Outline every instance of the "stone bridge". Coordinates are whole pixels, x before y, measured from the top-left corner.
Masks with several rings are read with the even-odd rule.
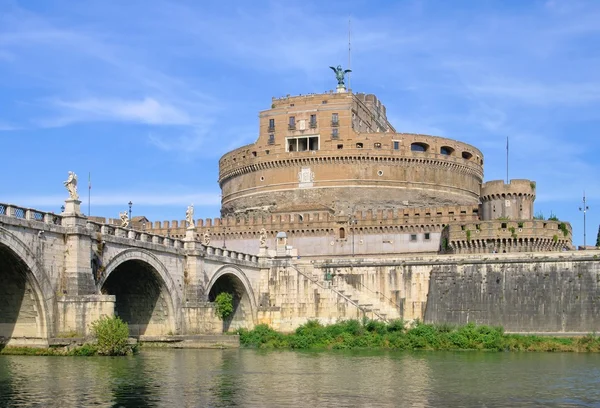
[[[88,335],[90,323],[103,315],[118,315],[129,324],[133,336],[153,336],[220,332],[241,327],[253,327],[257,318],[257,297],[263,261],[257,256],[204,245],[196,241],[194,229],[182,240],[117,226],[91,222],[79,212],[79,201],[67,200],[65,211],[60,215],[0,203],[0,339],[15,344],[45,344],[53,337]],[[233,292],[235,312],[227,321],[221,321],[216,317],[212,300],[221,291]]]

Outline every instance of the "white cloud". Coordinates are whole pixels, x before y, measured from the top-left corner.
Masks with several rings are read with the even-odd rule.
[[[119,192],[107,194],[103,193],[97,194],[92,190],[91,203],[93,207],[100,206],[117,206],[121,205],[125,207],[127,202],[131,201],[136,205],[142,205],[146,207],[175,206],[186,206],[192,203],[196,206],[212,206],[220,204],[220,195],[216,193],[190,194],[174,193],[165,192],[160,194],[151,194],[140,192],[129,192],[125,193]],[[61,205],[65,199],[64,195],[42,195],[40,196],[18,196],[11,200],[21,206],[28,206],[34,208],[51,206],[53,207]],[[87,196],[80,195],[82,209],[87,208]]]
[[[184,111],[168,103],[160,102],[153,98],[147,97],[141,100],[107,99],[93,98],[70,101],[58,100],[54,101],[53,105],[59,108],[65,114],[61,118],[55,119],[56,123],[69,123],[81,121],[93,121],[112,120],[133,122],[156,125],[188,125],[192,122],[190,116]]]
[[[11,131],[20,129],[19,127],[12,125],[9,123],[0,121],[0,131]]]

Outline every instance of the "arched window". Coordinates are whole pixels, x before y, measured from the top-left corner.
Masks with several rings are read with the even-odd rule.
[[[342,226],[339,230],[339,238],[341,239],[345,239],[345,230]]]
[[[440,154],[445,155],[451,155],[454,151],[454,149],[450,147],[446,146],[442,146],[440,149]]]
[[[416,142],[411,144],[411,151],[421,152],[425,152],[429,149],[429,145],[428,145],[424,143]]]
[[[468,160],[470,160],[472,158],[472,154],[468,152],[464,151],[462,153],[462,158]]]

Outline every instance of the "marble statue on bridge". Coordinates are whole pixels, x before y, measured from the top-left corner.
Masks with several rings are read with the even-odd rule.
[[[77,192],[77,176],[74,172],[70,171],[68,173],[69,175],[67,180],[63,182],[64,186],[65,186],[69,193],[69,199],[74,200],[78,200],[79,196]]]
[[[194,206],[192,203],[191,205],[187,207],[186,214],[186,218],[187,228],[190,229],[195,228],[194,217]]]
[[[267,239],[267,235],[265,227],[260,230],[260,235],[259,240],[260,244],[260,248],[267,248],[266,241]]]
[[[127,210],[119,213],[120,218],[121,222],[121,227],[125,228],[129,227],[130,223],[130,222]]]

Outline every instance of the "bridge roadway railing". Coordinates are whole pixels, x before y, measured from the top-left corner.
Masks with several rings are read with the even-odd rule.
[[[176,248],[184,248],[185,240],[157,234],[150,233],[145,230],[136,230],[122,227],[110,224],[106,224],[89,221],[87,221],[87,226],[88,230],[101,233],[102,235],[106,235],[120,237],[142,242],[146,242]],[[235,251],[231,251],[224,248],[213,247],[200,244],[204,249],[207,255],[214,255],[236,260],[249,261],[254,263],[258,262],[258,256]]]
[[[51,212],[45,212],[33,209],[8,204],[0,203],[0,217],[2,215],[19,219],[42,222],[47,224],[58,225],[62,225],[62,216]]]
[[[99,233],[103,235],[124,238],[137,242],[145,242],[177,249],[183,249],[185,241],[167,236],[151,233],[145,230],[138,230],[126,228],[111,224],[98,223],[93,221],[86,220],[86,228],[93,233]],[[46,212],[11,204],[0,203],[0,216],[5,216],[26,221],[33,221],[56,226],[63,226],[63,215],[50,212]],[[257,263],[259,258],[257,256],[236,251],[232,251],[222,248],[208,246],[201,244],[205,250],[207,255],[214,255],[227,258],[233,260],[239,260]]]

